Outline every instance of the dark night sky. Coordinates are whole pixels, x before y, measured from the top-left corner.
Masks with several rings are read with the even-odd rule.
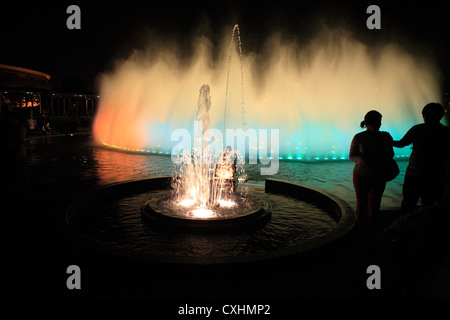
[[[115,58],[128,56],[134,48],[145,48],[153,34],[162,39],[169,39],[188,45],[192,38],[202,33],[214,40],[228,26],[239,24],[245,50],[257,50],[267,36],[275,30],[281,30],[284,35],[306,42],[313,36],[318,26],[325,25],[331,27],[346,26],[362,41],[372,44],[394,41],[433,57],[444,73],[448,82],[450,25],[450,1],[399,2],[391,1],[274,1],[270,2],[252,1],[142,1],[136,2],[130,1],[116,2],[82,1],[74,2],[64,1],[48,4],[18,1],[0,5],[0,36],[1,41],[0,64],[19,66],[45,72],[52,76],[56,87],[69,78],[81,78],[89,91],[95,91],[95,76],[110,68]],[[66,25],[67,15],[66,8],[71,4],[77,4],[81,9],[81,30],[67,30]],[[366,29],[367,8],[372,3],[381,7],[381,30],[370,30]]]

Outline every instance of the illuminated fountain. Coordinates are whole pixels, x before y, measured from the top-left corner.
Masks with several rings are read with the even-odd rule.
[[[210,86],[206,84],[202,85],[199,91],[198,103],[194,128],[194,143],[193,148],[186,147],[174,148],[176,157],[172,156],[172,160],[177,166],[173,181],[173,191],[148,201],[142,209],[143,216],[154,221],[167,222],[171,225],[177,225],[201,227],[229,226],[236,227],[243,224],[248,224],[251,220],[260,221],[270,219],[270,207],[261,199],[257,199],[243,192],[236,192],[236,180],[245,180],[245,175],[242,163],[238,164],[239,150],[233,150],[230,145],[223,151],[226,133],[228,88],[234,37],[237,35],[240,58],[242,57],[242,52],[239,27],[235,25],[232,33],[226,85],[222,132],[218,135],[211,136],[211,122],[210,118],[211,102]],[[245,120],[242,60],[240,60],[242,101],[241,102],[242,126],[245,126]],[[190,140],[190,132],[183,132],[188,136],[186,140]]]
[[[261,129],[279,128],[279,157],[283,159],[347,159],[351,138],[360,131],[359,124],[367,110],[375,109],[383,114],[382,130],[390,132],[394,139],[400,139],[411,126],[422,121],[421,112],[423,106],[431,101],[440,101],[439,73],[435,65],[426,58],[417,56],[394,43],[390,43],[372,48],[357,40],[348,32],[341,30],[325,30],[309,43],[301,44],[285,40],[277,35],[270,37],[260,52],[241,52],[238,46],[229,47],[229,34],[223,41],[217,57],[212,55],[212,45],[207,38],[196,39],[192,59],[187,61],[178,56],[176,48],[160,45],[147,51],[136,51],[128,58],[119,62],[113,72],[104,74],[100,80],[100,103],[93,128],[95,137],[99,143],[112,147],[129,151],[170,155],[178,141],[171,140],[171,134],[181,127],[194,132],[195,115],[191,110],[191,101],[195,101],[198,88],[205,82],[215,89],[213,98],[215,106],[228,105],[227,128],[240,128],[245,121],[246,128]],[[223,108],[213,108],[210,112],[210,127],[221,129],[225,118]],[[248,119],[239,116],[243,105],[242,85],[245,87],[245,112]],[[410,148],[400,149],[395,148],[396,156],[409,156]],[[266,154],[258,153],[258,159],[270,156],[270,149]],[[231,51],[238,54],[229,55]]]
[[[172,190],[167,193],[148,201],[142,209],[143,216],[153,222],[167,222],[170,226],[207,227],[221,227],[228,226],[237,227],[243,223],[247,224],[251,221],[266,221],[270,216],[270,207],[261,199],[257,199],[243,192],[236,192],[236,175],[245,176],[242,166],[237,166],[237,154],[228,146],[222,153],[221,149],[214,149],[215,144],[209,143],[211,139],[207,134],[210,125],[209,112],[211,105],[210,89],[209,85],[203,84],[199,91],[198,106],[196,120],[197,134],[194,138],[194,148],[181,150],[178,158],[174,161],[176,165],[176,171],[173,178]]]
[[[101,99],[94,125],[94,138],[103,145],[127,151],[169,155],[176,168],[173,175],[107,185],[76,200],[67,211],[66,220],[77,237],[102,250],[136,258],[168,262],[201,264],[242,262],[280,257],[317,249],[346,236],[355,224],[356,216],[350,205],[335,195],[306,185],[266,178],[264,186],[240,183],[246,179],[240,167],[246,160],[246,150],[224,142],[227,130],[239,127],[250,139],[250,133],[276,129],[279,133],[269,144],[260,134],[256,146],[249,145],[248,158],[250,165],[256,158],[263,164],[268,164],[267,159],[334,160],[347,158],[350,143],[364,114],[375,107],[383,114],[383,127],[396,139],[400,138],[410,126],[420,121],[422,106],[431,101],[439,101],[439,88],[436,70],[431,63],[417,58],[394,45],[380,47],[373,51],[343,31],[328,31],[307,46],[300,48],[275,36],[271,38],[262,54],[242,54],[239,31],[235,25],[232,37],[237,36],[239,55],[232,55],[233,47],[218,52],[231,52],[212,60],[211,43],[206,39],[197,39],[195,53],[191,62],[182,63],[174,48],[159,48],[150,52],[150,57],[137,51],[128,59],[120,62],[113,73],[104,75],[101,80]],[[211,107],[210,88],[214,88],[214,106],[225,105],[224,109]],[[197,113],[193,112],[192,103],[198,98]],[[243,90],[246,86],[245,111]],[[261,170],[261,175],[275,173]],[[408,151],[400,151],[400,155],[409,155]]]

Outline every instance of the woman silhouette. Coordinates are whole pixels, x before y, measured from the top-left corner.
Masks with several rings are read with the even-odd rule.
[[[366,128],[366,131],[356,134],[352,141],[350,149],[349,157],[355,164],[353,175],[353,182],[356,194],[357,202],[357,206],[356,210],[358,219],[358,227],[360,235],[365,245],[369,245],[372,240],[373,234],[373,221],[379,212],[382,196],[385,189],[386,183],[382,176],[383,164],[388,160],[393,158],[394,154],[392,144],[392,138],[389,133],[380,131],[382,115],[378,111],[372,110],[365,115],[364,120],[360,123],[361,128]]]

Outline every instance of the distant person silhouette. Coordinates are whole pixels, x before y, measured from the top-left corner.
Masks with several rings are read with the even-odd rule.
[[[383,166],[382,164],[386,161],[393,158],[394,154],[392,146],[392,138],[389,133],[380,131],[382,115],[378,111],[372,110],[365,115],[364,120],[360,123],[361,128],[366,128],[366,130],[355,135],[351,143],[349,157],[355,164],[353,175],[353,182],[356,194],[357,202],[357,206],[356,211],[358,219],[358,230],[364,245],[370,245],[373,238],[373,221],[378,214],[380,207],[382,197],[386,184],[382,174]]]
[[[412,144],[412,151],[407,169],[405,175],[403,187],[403,198],[400,211],[404,214],[413,211],[416,207],[420,198],[422,205],[430,205],[440,200],[444,190],[444,183],[449,174],[450,152],[450,128],[441,124],[440,121],[445,114],[443,106],[438,103],[429,103],[423,108],[422,112],[424,123],[413,126],[404,136],[400,141],[393,141],[393,146],[401,148]]]
[[[20,120],[16,112],[12,111],[7,111],[5,117],[7,119],[2,119],[2,158],[1,162],[2,170],[2,190],[9,196],[19,196],[21,192],[29,192],[29,179],[26,164],[26,156],[25,141],[27,130]]]

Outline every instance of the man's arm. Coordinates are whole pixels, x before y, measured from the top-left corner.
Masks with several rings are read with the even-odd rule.
[[[398,148],[402,148],[406,146],[411,145],[414,139],[414,138],[417,128],[418,127],[414,126],[407,132],[401,140],[397,141],[393,140],[393,146]]]

